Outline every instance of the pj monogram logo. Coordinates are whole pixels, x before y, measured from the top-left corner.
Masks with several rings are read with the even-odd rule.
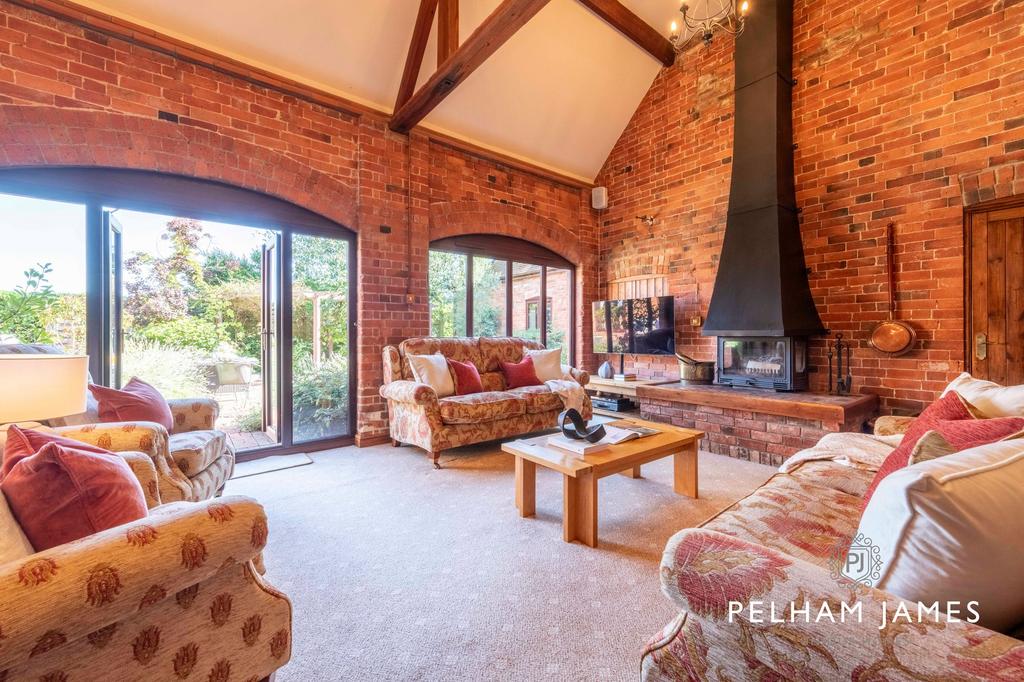
[[[841,582],[857,584],[872,588],[880,576],[881,563],[880,550],[864,533],[858,533],[847,549],[844,543],[838,543],[830,561],[832,577]]]

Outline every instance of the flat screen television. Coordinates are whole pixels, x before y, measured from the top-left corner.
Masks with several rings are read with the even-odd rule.
[[[593,345],[595,353],[614,353],[652,355],[675,355],[674,340],[675,331],[674,316],[674,300],[672,295],[648,298],[601,301],[593,303]]]

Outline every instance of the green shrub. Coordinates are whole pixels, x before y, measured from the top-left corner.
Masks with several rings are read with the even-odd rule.
[[[293,370],[293,401],[294,421],[297,438],[306,439],[334,435],[343,432],[348,419],[349,407],[348,362],[344,356],[336,355],[322,361],[319,369],[313,368],[312,357],[302,356],[295,358]]]
[[[135,330],[136,334],[142,339],[154,342],[160,345],[184,349],[195,349],[210,352],[216,349],[223,337],[221,330],[216,323],[205,320],[188,317],[152,324]]]
[[[238,417],[236,426],[239,431],[245,433],[263,431],[263,411],[261,405],[257,404],[249,407],[248,411],[242,414]]]
[[[211,395],[207,378],[207,371],[198,352],[191,349],[167,346],[151,341],[127,340],[123,356],[122,378],[126,381],[134,376],[155,386],[165,398],[191,398]]]

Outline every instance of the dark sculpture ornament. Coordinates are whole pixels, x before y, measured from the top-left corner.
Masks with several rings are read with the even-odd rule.
[[[571,408],[564,411],[559,415],[558,422],[560,426],[562,434],[567,438],[573,440],[585,440],[591,443],[596,443],[604,437],[606,432],[603,424],[599,424],[588,429],[586,420],[584,420],[580,412]]]

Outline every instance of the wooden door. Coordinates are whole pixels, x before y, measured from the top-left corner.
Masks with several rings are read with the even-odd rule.
[[[974,376],[1009,385],[1024,384],[1024,201],[1021,205],[1012,205],[969,214],[968,253],[967,300],[968,304],[967,345],[968,364]]]

